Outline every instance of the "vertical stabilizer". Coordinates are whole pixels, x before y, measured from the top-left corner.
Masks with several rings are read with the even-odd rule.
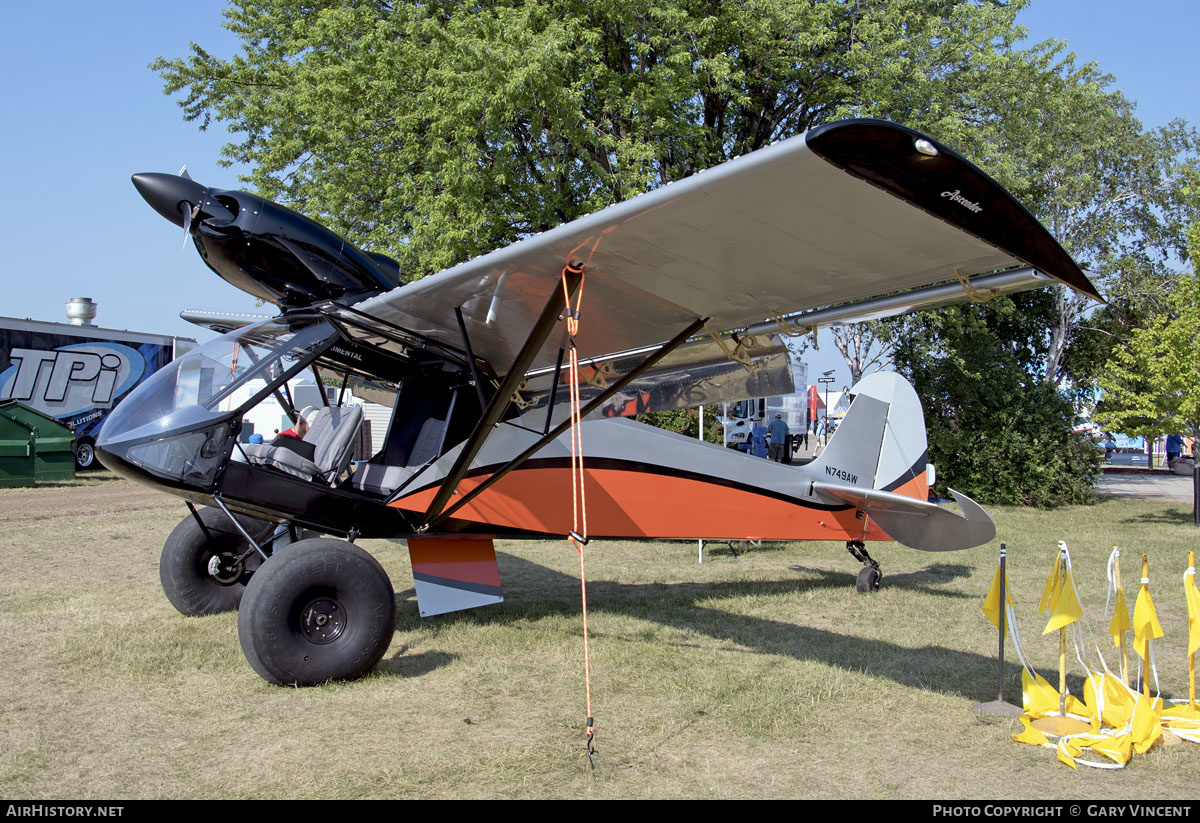
[[[927,458],[927,440],[921,403],[911,385],[896,373],[878,372],[861,379],[850,391],[853,398],[850,407],[827,447],[809,467],[824,481],[893,492],[924,500],[929,496],[925,473]]]

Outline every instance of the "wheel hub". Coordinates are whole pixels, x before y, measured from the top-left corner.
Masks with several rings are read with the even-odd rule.
[[[345,627],[345,612],[335,600],[323,596],[310,602],[301,611],[301,628],[306,638],[314,644],[323,645],[333,642],[341,635]]]
[[[210,577],[216,582],[223,585],[232,585],[240,580],[243,570],[242,564],[237,562],[235,557],[231,555],[214,555],[208,560],[207,571]]]

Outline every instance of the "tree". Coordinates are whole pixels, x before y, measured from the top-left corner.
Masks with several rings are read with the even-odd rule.
[[[864,322],[834,326],[830,329],[835,346],[842,355],[849,368],[851,375],[851,386],[855,385],[869,370],[876,371],[886,368],[891,362],[891,347],[887,344],[885,335],[881,334],[879,321]]]
[[[951,486],[987,503],[1051,506],[1090,502],[1103,455],[1089,437],[1072,433],[1074,410],[1068,398],[1041,379],[1041,368],[1048,340],[1045,330],[1055,311],[1052,294],[1039,291],[995,298],[987,302],[917,314],[889,323],[896,366],[913,384],[925,408],[930,458],[938,467],[937,495],[945,497]]]
[[[1095,417],[1097,423],[1110,431],[1155,437],[1163,433],[1188,434],[1200,443],[1200,280],[1195,272],[1200,269],[1200,232],[1200,228],[1193,232],[1193,273],[1177,279],[1166,301],[1166,310],[1144,327],[1134,330],[1126,345],[1116,348],[1099,380],[1104,395]],[[1200,485],[1199,467],[1193,474],[1193,484]],[[1194,511],[1195,522],[1200,526],[1200,511]]]
[[[1010,86],[987,84],[980,86],[984,127],[953,144],[1016,195],[1082,266],[1113,306],[1097,314],[1094,302],[1063,285],[1051,286],[1057,309],[1046,330],[1050,338],[1041,369],[1046,381],[1084,397],[1094,390],[1097,368],[1105,362],[1115,340],[1149,311],[1157,310],[1176,271],[1175,263],[1186,256],[1186,228],[1197,219],[1197,201],[1187,183],[1194,180],[1200,164],[1200,136],[1182,120],[1154,130],[1144,130],[1134,115],[1134,107],[1093,62],[1080,67],[1059,41],[1046,41],[1028,50],[1008,54],[1006,73],[1016,81]],[[863,346],[842,345],[838,344],[852,370],[862,361]],[[869,330],[839,333],[850,340],[872,335]],[[909,115],[915,123],[927,116],[916,110]],[[875,355],[886,360],[886,348]],[[990,113],[1003,108],[1002,118]],[[1000,99],[981,96],[1000,93]]]
[[[1111,323],[1143,303],[1161,301],[1164,287],[1187,254],[1187,228],[1196,220],[1195,204],[1182,185],[1196,166],[1200,143],[1195,130],[1180,120],[1158,129],[1145,130],[1135,116],[1133,103],[1112,87],[1114,81],[1092,63],[1077,68],[1071,54],[1042,72],[1036,103],[1005,123],[1012,156],[1002,174],[1030,209],[1083,268],[1106,298],[1124,306],[1122,312],[1109,313],[1103,320]],[[1068,382],[1091,390],[1096,375],[1080,357],[1068,362],[1067,349],[1093,327],[1079,325],[1096,308],[1090,299],[1058,284],[1052,288],[1057,309],[1043,370],[1045,380],[1057,386]],[[1105,339],[1083,341],[1084,347],[1104,346]]]
[[[441,0],[419,3],[372,0],[234,0],[225,24],[243,41],[242,53],[223,61],[194,43],[189,56],[154,61],[170,94],[180,93],[185,116],[206,127],[215,119],[240,137],[223,154],[250,167],[249,181],[259,192],[324,220],[365,247],[395,255],[408,279],[419,277],[844,115],[881,116],[932,130],[952,143],[972,150],[988,120],[1003,116],[1003,88],[1016,86],[1025,62],[1013,48],[1016,14],[1024,4],[961,0],[861,0],[852,4],[819,0],[487,0],[470,4]]]

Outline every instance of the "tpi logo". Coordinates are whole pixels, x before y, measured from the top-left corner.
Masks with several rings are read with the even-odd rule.
[[[145,358],[131,347],[109,342],[77,344],[49,350],[13,348],[9,354],[11,366],[0,375],[0,399],[14,399],[56,418],[64,418],[93,408],[109,409],[117,398],[136,383],[145,370]]]

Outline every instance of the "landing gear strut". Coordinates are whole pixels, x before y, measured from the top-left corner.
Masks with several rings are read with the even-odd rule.
[[[879,590],[882,574],[878,562],[871,558],[862,541],[850,540],[846,544],[847,551],[858,561],[864,565],[857,577],[856,588],[859,593],[873,592]]]

